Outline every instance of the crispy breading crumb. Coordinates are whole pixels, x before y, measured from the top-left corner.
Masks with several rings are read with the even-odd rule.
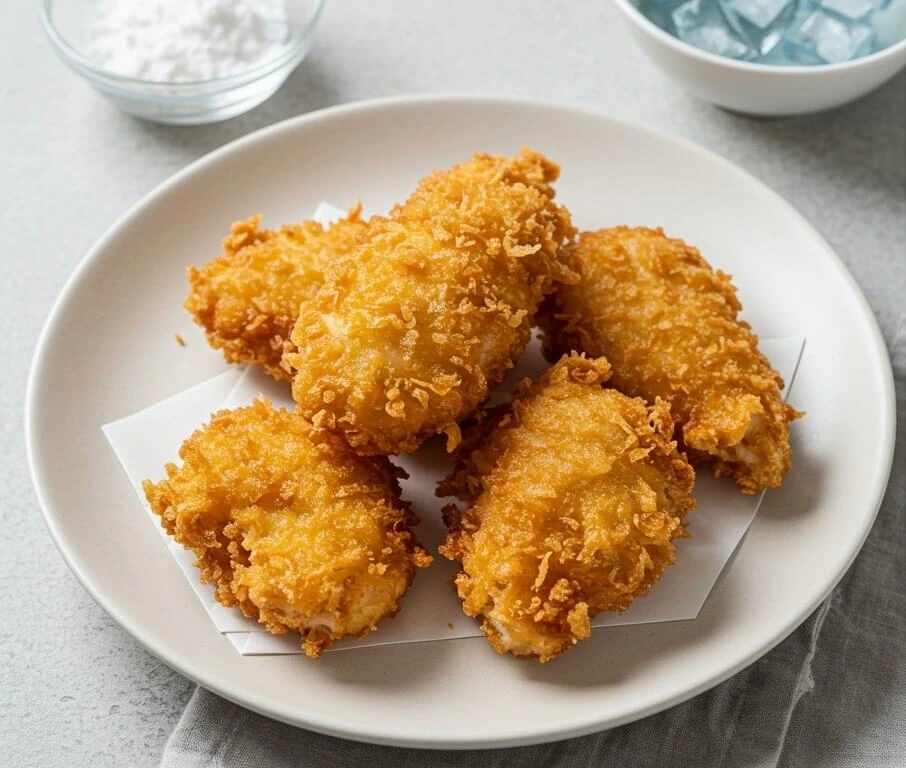
[[[581,234],[577,242],[566,249],[566,261],[582,278],[577,284],[559,287],[538,318],[547,333],[546,344],[551,360],[573,349],[608,358],[613,368],[613,387],[651,402],[660,397],[669,402],[680,440],[694,464],[711,464],[717,476],[730,475],[743,493],[751,494],[779,485],[791,465],[788,423],[802,415],[782,400],[782,379],[758,348],[758,338],[738,316],[741,306],[729,275],[713,270],[697,250],[678,239],[668,238],[661,229],[619,227]]]
[[[326,228],[312,220],[272,231],[259,229],[261,217],[257,215],[233,224],[229,235],[223,240],[223,254],[199,268],[188,267],[190,290],[184,306],[204,329],[211,347],[221,349],[227,362],[258,364],[275,379],[290,379],[290,373],[281,362],[301,303],[312,298],[324,282],[326,272],[337,268],[367,230],[367,223],[360,218],[361,204],[353,207],[345,218]]]
[[[495,408],[464,435],[455,472],[438,488],[438,495],[455,494],[470,505],[465,511],[448,504],[443,513],[449,532],[441,554],[462,564],[455,581],[465,614],[482,618],[482,628],[495,650],[548,661],[590,634],[590,618],[600,611],[622,611],[651,588],[675,557],[673,539],[685,536],[684,517],[693,506],[694,471],[673,440],[668,406],[662,400],[652,406],[602,386],[611,374],[607,361],[574,355],[562,359],[536,382],[526,380],[517,385],[512,405]]]
[[[144,480],[144,492],[161,525],[175,540],[195,553],[202,581],[213,585],[218,602],[236,607],[275,634],[300,631],[304,653],[315,658],[337,638],[361,637],[375,629],[379,620],[394,615],[416,569],[430,564],[431,556],[420,546],[410,530],[416,519],[399,497],[398,473],[388,459],[358,457],[339,439],[316,434],[304,419],[259,399],[249,407],[217,412],[207,426],[196,431],[180,448],[182,466],[166,465],[166,478],[157,483]]]
[[[369,224],[368,234],[314,298],[302,305],[284,361],[296,371],[292,391],[303,415],[343,435],[360,454],[391,454],[414,451],[422,441],[438,433],[446,433],[451,451],[459,441],[456,424],[475,410],[522,352],[529,339],[536,306],[558,281],[576,279],[562,264],[562,246],[574,233],[567,210],[554,203],[552,184],[560,169],[537,152],[525,149],[515,158],[478,154],[470,161],[424,178],[407,202],[395,207],[388,218],[376,217]]]
[[[182,335],[178,333],[174,334],[176,342],[182,347],[186,347],[186,342]]]

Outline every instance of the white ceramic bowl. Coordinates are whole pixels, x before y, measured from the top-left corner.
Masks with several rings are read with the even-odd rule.
[[[791,116],[823,111],[851,102],[875,89],[906,67],[906,40],[866,57],[839,64],[816,66],[788,67],[747,63],[711,54],[687,44],[665,32],[648,19],[628,0],[615,0],[627,21],[631,33],[656,66],[692,95],[727,109],[747,114],[769,117]]]

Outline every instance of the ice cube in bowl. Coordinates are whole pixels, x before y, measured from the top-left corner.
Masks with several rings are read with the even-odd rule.
[[[689,0],[672,11],[673,26],[679,39],[691,45],[714,54],[742,60],[750,60],[756,57],[757,53],[731,25],[719,6],[711,0]]]
[[[860,21],[865,19],[874,12],[882,9],[890,4],[890,0],[820,0],[821,9],[851,21]]]
[[[647,14],[655,4],[669,7],[670,14],[683,3],[668,0],[615,0],[627,23],[631,34],[656,67],[693,96],[730,110],[758,116],[777,117],[814,113],[833,108],[857,99],[878,87],[906,67],[906,40],[898,39],[884,49],[856,59],[839,63],[816,61],[814,66],[806,66],[786,55],[787,42],[776,43],[768,55],[774,63],[761,63],[721,56],[680,40],[669,26],[653,23],[638,7],[643,3]],[[872,13],[872,28],[878,15],[888,15],[892,28],[901,22],[897,14],[900,2],[906,10],[906,0],[892,0],[889,7]],[[817,7],[820,0],[798,0],[799,11],[806,5]],[[745,37],[747,28],[740,26],[735,32]],[[902,23],[906,34],[906,11]],[[892,42],[886,37],[885,44]]]
[[[869,54],[874,38],[874,32],[871,26],[862,21],[841,19],[819,8],[815,10],[805,9],[798,14],[786,34],[786,50],[788,55],[797,62],[807,65],[826,63],[832,64],[846,62]]]
[[[723,5],[723,9],[731,24],[737,27],[748,42],[760,56],[766,56],[782,41],[784,34],[795,15],[799,0],[719,0]]]

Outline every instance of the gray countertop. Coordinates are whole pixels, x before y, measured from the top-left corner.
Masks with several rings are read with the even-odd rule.
[[[786,121],[752,121],[690,100],[652,69],[628,38],[616,8],[606,0],[590,2],[370,2],[346,0],[330,2],[314,50],[279,93],[252,113],[222,124],[196,128],[170,128],[142,123],[120,114],[56,61],[39,28],[35,2],[11,0],[4,8],[0,54],[4,98],[0,129],[0,188],[5,234],[0,266],[0,336],[9,372],[0,385],[0,456],[4,470],[0,501],[7,550],[0,560],[0,640],[5,661],[0,667],[0,761],[9,766],[156,766],[165,741],[192,690],[192,684],[153,658],[107,617],[75,581],[55,549],[38,513],[24,456],[22,416],[26,376],[36,338],[58,290],[86,250],[125,209],[186,163],[250,131],[311,110],[354,100],[407,93],[468,92],[542,98],[590,106],[668,130],[709,147],[761,178],[798,208],[825,235],[861,283],[889,341],[906,296],[906,77],[904,73],[861,102],[825,115]]]

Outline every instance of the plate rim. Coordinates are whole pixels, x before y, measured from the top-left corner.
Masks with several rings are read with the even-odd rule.
[[[67,566],[91,598],[123,629],[150,654],[200,686],[244,708],[285,723],[335,737],[380,745],[425,749],[479,749],[512,747],[556,741],[608,730],[669,709],[721,683],[757,661],[786,639],[830,594],[850,568],[870,533],[884,498],[892,466],[896,433],[895,385],[888,350],[872,308],[848,267],[812,223],[785,199],[757,177],[717,153],[687,139],[593,107],[544,99],[505,97],[484,94],[456,93],[452,94],[416,94],[355,101],[297,115],[246,134],[198,158],[154,187],[119,216],[79,261],[54,300],[35,345],[26,385],[24,427],[27,464],[41,515],[55,545]],[[880,404],[886,460],[876,467],[865,494],[872,510],[858,536],[853,538],[842,567],[828,579],[823,590],[761,647],[682,692],[646,706],[639,706],[618,717],[573,719],[573,725],[526,730],[511,726],[497,738],[437,737],[366,725],[353,725],[306,710],[304,720],[269,704],[248,690],[236,690],[217,677],[196,669],[191,659],[156,645],[146,634],[143,627],[121,614],[104,593],[103,585],[94,584],[67,549],[52,506],[44,492],[45,473],[37,453],[36,390],[47,362],[45,351],[58,320],[90,268],[109,243],[147,207],[189,177],[225,156],[266,141],[273,135],[294,130],[297,126],[327,120],[348,113],[431,105],[512,107],[542,109],[605,121],[675,145],[718,164],[722,169],[757,187],[803,226],[854,294],[865,318],[872,343],[869,350],[879,369],[882,398]]]

